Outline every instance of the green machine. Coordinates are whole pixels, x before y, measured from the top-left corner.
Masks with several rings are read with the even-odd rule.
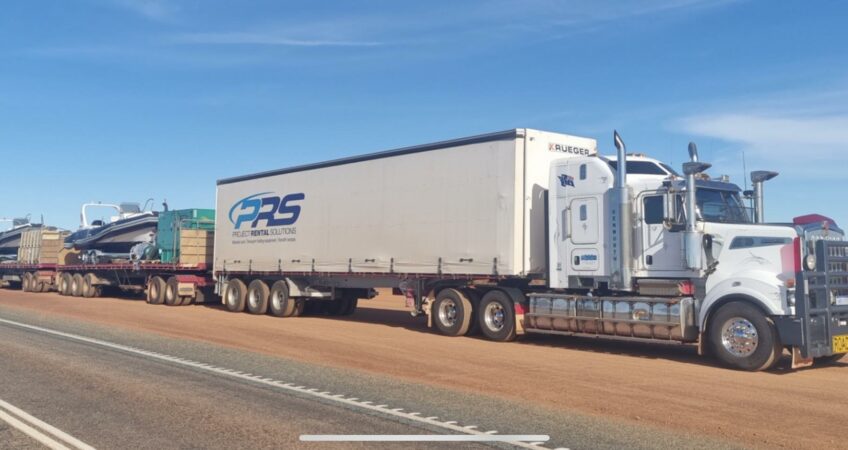
[[[185,238],[184,230],[194,230],[214,232],[215,218],[215,209],[184,209],[159,212],[156,244],[159,250],[160,260],[164,263],[173,263],[180,262],[180,254],[181,240]]]

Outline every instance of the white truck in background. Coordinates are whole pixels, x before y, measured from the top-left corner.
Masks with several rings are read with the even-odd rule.
[[[750,215],[736,185],[703,175],[709,164],[698,161],[697,149],[690,144],[690,161],[683,165],[683,177],[667,165],[642,155],[628,155],[616,133],[617,158],[599,157],[596,140],[529,129],[513,130],[221,180],[218,184],[213,277],[224,304],[229,310],[291,317],[314,305],[329,314],[352,314],[359,299],[373,297],[375,288],[392,288],[406,296],[414,314],[426,314],[429,323],[445,335],[458,336],[477,330],[490,339],[504,341],[529,333],[605,336],[628,339],[698,342],[699,352],[710,352],[729,367],[758,371],[771,367],[785,348],[791,350],[793,367],[835,360],[848,351],[848,244],[834,221],[818,215],[798,217],[793,223],[762,224],[762,183],[776,173],[753,172],[755,213]]]

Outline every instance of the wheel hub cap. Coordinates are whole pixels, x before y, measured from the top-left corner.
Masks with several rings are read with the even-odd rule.
[[[758,333],[756,328],[749,320],[739,317],[727,320],[722,328],[722,344],[726,350],[735,356],[740,357],[745,357],[751,355],[757,349],[758,343]]]
[[[484,314],[486,326],[492,330],[497,331],[501,330],[504,326],[504,312],[503,307],[499,304],[495,303],[491,303],[486,306]]]
[[[443,301],[438,311],[439,319],[442,323],[448,326],[452,326],[456,323],[456,319],[457,313],[455,301],[448,299]]]

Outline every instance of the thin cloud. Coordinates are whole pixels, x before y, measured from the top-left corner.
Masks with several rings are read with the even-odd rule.
[[[715,139],[725,144],[725,152],[736,153],[744,151],[753,163],[765,167],[774,167],[794,176],[811,176],[831,178],[844,178],[843,166],[848,163],[848,152],[844,151],[848,138],[848,108],[843,100],[841,108],[836,106],[837,102],[828,102],[817,108],[811,107],[814,100],[825,97],[845,99],[845,90],[836,90],[831,93],[815,92],[807,95],[788,98],[785,93],[778,93],[762,99],[761,104],[769,108],[726,104],[722,109],[734,112],[717,112],[690,116],[678,121],[677,128],[682,132]]]
[[[178,12],[179,8],[175,2],[166,0],[106,0],[112,5],[142,16],[148,19],[159,21],[164,21],[172,19],[174,15]]]
[[[277,33],[247,32],[225,32],[221,33],[190,33],[178,35],[173,38],[172,42],[187,44],[250,45],[302,47],[370,47],[384,45],[380,42],[376,41],[342,40],[308,39],[300,39],[283,36]]]

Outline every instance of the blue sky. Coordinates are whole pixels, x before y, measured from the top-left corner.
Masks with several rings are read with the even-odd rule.
[[[773,169],[782,173],[767,186],[766,219],[776,221],[811,212],[826,214],[848,227],[846,168],[848,161],[848,32],[843,22],[848,13],[846,2],[654,0],[617,2],[543,0],[442,2],[358,1],[77,0],[5,1],[0,19],[0,216],[43,215],[48,223],[76,229],[81,202],[167,199],[173,207],[214,207],[215,179],[304,163],[517,127],[530,127],[597,138],[603,153],[613,153],[612,130],[618,128],[630,148],[680,166],[690,139],[698,143],[703,159],[714,164],[713,176],[726,173],[742,185],[742,151],[750,169]]]

